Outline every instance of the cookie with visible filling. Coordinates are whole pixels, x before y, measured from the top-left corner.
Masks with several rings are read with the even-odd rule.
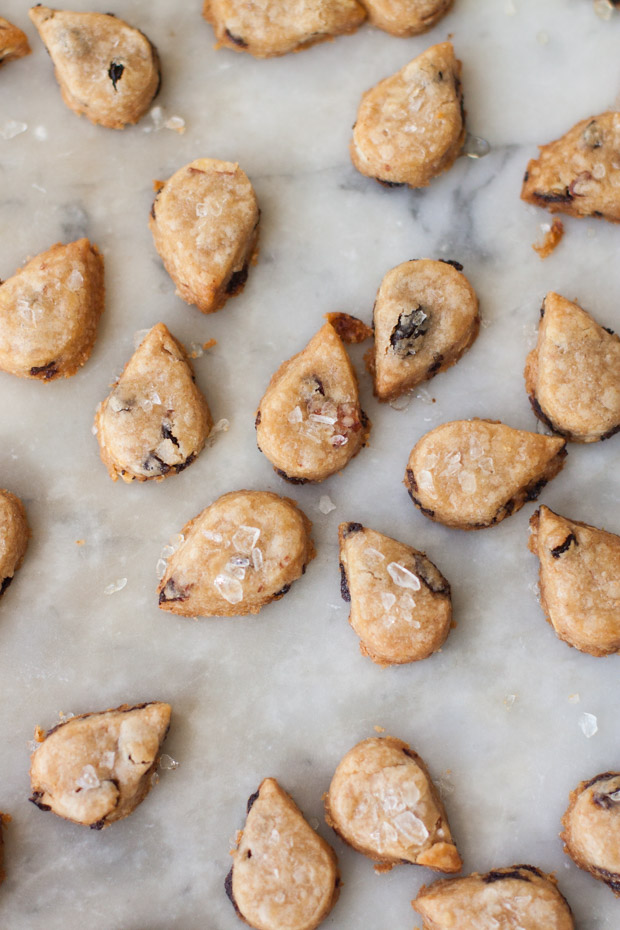
[[[0,596],[4,593],[12,581],[15,573],[21,565],[27,548],[30,532],[23,503],[17,496],[6,490],[0,490]]]
[[[341,589],[342,598],[351,604],[349,622],[360,639],[360,651],[378,664],[384,666],[414,662],[428,657],[442,646],[450,630],[452,614],[450,586],[444,577],[424,553],[358,523],[344,523],[339,526]]]
[[[256,793],[249,798],[247,805],[247,819],[233,855],[233,864],[225,882],[225,890],[239,917],[256,930],[314,930],[330,913],[339,895],[340,878],[336,856],[331,847],[312,829],[295,803],[273,777],[262,781]]]
[[[592,874],[594,878],[607,884],[616,896],[620,897],[620,772],[607,772],[579,784],[569,797],[569,805],[562,819],[563,831],[560,836],[564,843],[564,851],[571,857],[578,867]]]
[[[560,516],[543,505],[530,519],[531,534],[528,547],[540,560],[540,589],[541,607],[559,638],[583,652],[599,657],[620,652],[620,536],[595,527]]]
[[[425,866],[438,871],[452,873],[460,871],[462,862],[452,839],[444,808],[424,762],[406,743],[393,737],[374,738],[364,740],[351,749],[340,762],[332,779],[325,801],[326,821],[351,847],[372,859],[381,867],[411,863]]]
[[[558,474],[564,464],[566,441],[559,437],[550,437],[508,427],[498,421],[472,419],[445,423],[423,436],[414,447],[409,458],[404,482],[413,502],[425,516],[449,526],[467,530],[480,529],[494,525],[516,512],[528,501],[535,500],[546,483]]]
[[[350,149],[354,166],[363,174],[389,186],[405,184],[413,188],[425,187],[436,176],[451,167],[461,149],[465,138],[465,116],[460,78],[461,64],[455,57],[452,43],[445,42],[428,49],[391,77],[386,78],[364,94],[359,107]]]
[[[15,60],[28,55],[31,51],[27,37],[23,31],[7,20],[0,16],[0,65],[11,60]]]
[[[31,756],[31,801],[43,811],[52,811],[62,818],[99,830],[131,814],[147,795],[152,785],[152,776],[157,767],[160,749],[169,728],[171,709],[167,703],[151,702],[133,706],[125,705],[99,713],[87,713],[69,719],[51,729]]]
[[[156,182],[159,188],[152,206],[149,224],[156,248],[177,289],[177,295],[187,303],[196,305],[204,314],[216,311],[231,297],[240,293],[245,285],[250,264],[256,260],[260,211],[252,185],[238,164],[202,157],[181,168],[165,182]]]
[[[375,26],[393,35],[401,37],[407,37],[423,33],[431,29],[449,10],[453,4],[453,0],[362,0],[367,10],[369,21]]]

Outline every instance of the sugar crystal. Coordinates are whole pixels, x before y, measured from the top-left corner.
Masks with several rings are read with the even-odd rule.
[[[387,570],[394,583],[399,587],[410,588],[413,590],[419,590],[421,586],[420,582],[417,576],[400,564],[395,562],[392,562],[387,565]]]
[[[221,573],[215,577],[214,584],[221,596],[231,604],[239,603],[243,598],[243,588],[239,581],[227,574]]]

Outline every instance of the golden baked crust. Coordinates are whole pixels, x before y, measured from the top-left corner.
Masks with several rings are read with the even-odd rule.
[[[27,37],[23,31],[4,18],[0,16],[0,65],[8,61],[18,59],[31,53],[31,51]]]
[[[17,496],[6,490],[0,490],[0,597],[4,593],[13,579],[14,574],[21,565],[27,548],[30,532],[23,503]]]
[[[447,13],[453,4],[453,0],[361,0],[368,11],[369,23],[395,36],[406,37],[420,34],[428,31]]]
[[[597,879],[607,884],[616,896],[620,897],[620,772],[606,772],[579,784],[569,797],[569,806],[562,819],[564,830],[560,836],[564,843],[564,850],[581,869],[589,872]]]

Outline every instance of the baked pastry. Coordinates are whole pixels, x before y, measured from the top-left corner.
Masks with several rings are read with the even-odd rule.
[[[613,222],[620,222],[620,163],[617,158],[618,138],[620,134],[620,112],[607,112],[598,116],[582,120],[559,139],[541,147],[539,157],[530,161],[525,174],[521,194],[523,200],[548,209],[552,213],[559,212],[579,217],[588,216],[600,217]]]
[[[420,34],[429,30],[448,12],[454,0],[361,0],[367,9],[369,21],[375,26],[395,36],[406,37]]]
[[[0,17],[0,65],[8,61],[18,59],[31,53],[31,51],[27,37],[23,31],[4,18]]]
[[[5,823],[10,819],[8,815],[0,812],[0,884],[3,882],[6,876],[4,866],[4,845],[3,830]]]
[[[122,129],[128,124],[134,124],[144,115],[159,90],[161,77],[157,50],[145,35],[114,15],[89,12],[76,12],[56,10],[40,5],[29,10],[29,15],[51,56],[64,103],[78,115],[84,115],[92,122],[108,128]]]
[[[620,536],[586,524],[570,520],[557,514],[543,505],[531,518],[529,548],[540,559],[540,590],[541,606],[559,638],[581,651],[598,657],[620,652]]]
[[[99,830],[131,814],[147,795],[152,785],[152,775],[157,767],[160,747],[168,732],[171,710],[167,703],[151,702],[133,706],[125,705],[99,713],[82,714],[67,720],[51,729],[31,756],[31,801],[43,811],[52,811],[60,817]]]
[[[443,806],[423,761],[406,743],[393,737],[373,737],[360,742],[343,757],[336,770],[325,799],[326,820],[346,843],[384,867],[410,863],[426,866],[437,871],[452,873],[460,871],[462,862],[452,838]]]
[[[88,360],[94,346],[98,322],[104,306],[103,259],[97,247],[84,238],[65,245],[57,244],[29,261],[0,286],[0,369],[18,376],[38,379],[46,382],[62,376],[70,377]]]
[[[413,188],[424,187],[436,176],[451,166],[461,150],[465,137],[465,116],[460,78],[461,64],[455,57],[452,43],[445,42],[428,49],[391,77],[386,78],[364,94],[359,107],[350,149],[354,166],[363,174],[389,186],[406,184]]]
[[[570,906],[558,889],[555,877],[529,865],[516,865],[511,867],[497,869],[484,874],[473,873],[464,878],[440,880],[428,886],[423,886],[411,905],[423,918],[423,930],[517,930],[575,930]]]
[[[357,378],[342,342],[330,323],[325,323],[303,351],[283,363],[273,376],[261,401],[255,419],[258,446],[281,476],[293,483],[319,482],[343,468],[365,445],[371,424],[359,404]]]
[[[194,304],[204,313],[214,312],[224,305],[228,298],[241,292],[247,280],[249,265],[256,260],[259,218],[260,213],[252,185],[238,164],[202,157],[181,168],[165,182],[157,182],[158,190],[153,203],[149,224],[156,248],[168,273],[177,287],[176,293],[187,303]]]
[[[373,311],[375,342],[371,365],[376,396],[383,401],[392,400],[454,364],[474,342],[478,334],[480,323],[477,298],[459,263],[422,259],[402,263],[386,274],[378,291]]]
[[[377,664],[386,666],[417,661],[428,657],[442,646],[450,630],[452,614],[450,585],[424,553],[357,523],[344,523],[339,526],[341,589],[342,598],[351,604],[349,622],[360,639],[360,650]]]
[[[30,532],[23,503],[18,497],[6,490],[0,490],[0,597],[4,593],[12,581],[15,573],[22,563],[28,544]]]
[[[249,798],[247,805],[247,819],[233,855],[233,864],[225,882],[226,892],[241,919],[256,930],[314,930],[330,913],[339,895],[340,879],[336,855],[331,848],[309,825],[293,800],[279,785],[273,777],[262,781],[256,793]]]
[[[213,26],[219,46],[223,46],[239,52],[248,52],[258,58],[277,56],[300,50],[338,35],[354,32],[366,18],[366,12],[357,0],[264,0],[260,3],[249,3],[244,0],[203,0],[203,16]]]
[[[620,772],[605,772],[588,781],[581,782],[569,797],[569,806],[562,819],[563,831],[560,836],[564,843],[564,851],[571,857],[578,867],[591,873],[594,878],[607,884],[616,896],[620,897]]]
[[[528,355],[525,370],[526,389],[533,409],[537,417],[555,432],[572,441],[589,443],[609,438],[620,429],[620,338],[612,331],[597,324],[585,310],[551,291],[543,301],[537,346]]]
[[[518,510],[528,501],[535,500],[544,486],[562,469],[566,454],[566,441],[558,437],[550,437],[508,427],[500,422],[476,418],[446,423],[432,430],[420,439],[410,454],[404,482],[414,504],[429,518],[455,528],[471,530],[493,526]]]
[[[270,492],[242,490],[225,494],[182,528],[183,542],[170,558],[158,588],[160,608],[186,616],[236,616],[259,612],[262,607],[286,594],[294,581],[302,575],[316,553],[310,535],[311,523],[294,502]]]

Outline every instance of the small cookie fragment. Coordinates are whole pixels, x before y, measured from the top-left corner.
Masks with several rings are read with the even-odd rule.
[[[349,314],[342,312],[332,312],[325,314],[325,317],[335,330],[338,335],[345,344],[359,344],[373,337],[373,330],[358,318]]]
[[[616,896],[620,898],[620,772],[606,772],[580,784],[569,796],[569,806],[562,819],[564,830],[560,836],[564,843],[564,851],[571,857],[578,867],[591,873],[594,878],[607,884]]]
[[[339,526],[341,583],[341,592],[344,600],[350,601],[351,607],[349,622],[361,640],[360,651],[378,664],[384,666],[414,662],[428,657],[442,646],[449,632],[452,615],[450,585],[432,562],[422,552],[357,523],[344,523]]]
[[[556,217],[551,224],[545,234],[542,244],[535,243],[532,247],[539,255],[540,259],[545,259],[551,255],[562,239],[564,235],[564,225],[560,219]]]
[[[103,258],[96,246],[84,238],[65,245],[59,243],[29,261],[0,286],[0,369],[20,377],[32,378],[47,382],[62,376],[71,377],[88,360],[94,346],[98,322],[104,307]]]
[[[411,905],[424,919],[423,930],[499,930],[561,930],[575,930],[570,906],[558,888],[556,878],[530,865],[516,865],[491,871],[485,874],[473,873],[463,878],[440,880],[422,888]]]
[[[421,758],[404,742],[393,737],[373,737],[360,742],[347,753],[338,765],[325,800],[326,821],[346,843],[383,866],[412,863],[425,866],[441,872],[454,873],[462,869],[462,861],[452,840],[447,818],[437,791]]]
[[[160,70],[158,52],[145,35],[114,15],[89,12],[60,11],[39,5],[29,11],[30,18],[40,34],[55,67],[55,74],[65,104],[78,115],[85,115],[91,122],[113,129],[122,129],[128,124],[135,124],[148,109],[160,86]]]
[[[381,402],[392,400],[456,363],[477,338],[480,324],[477,296],[458,263],[423,259],[402,263],[386,274],[379,289],[374,307],[375,343],[371,366],[373,370],[375,392]]]
[[[18,497],[6,490],[0,490],[0,597],[4,593],[12,581],[15,573],[22,563],[28,544],[30,532],[23,503]]]
[[[249,265],[256,260],[260,211],[252,185],[238,164],[201,157],[180,169],[160,186],[152,207],[149,223],[157,250],[168,273],[177,287],[177,293],[186,303],[194,304],[204,313],[211,313],[222,307],[229,297],[240,294],[247,280]]]
[[[4,18],[0,16],[0,65],[7,61],[18,59],[32,53],[27,37],[23,31]]]
[[[133,706],[127,705],[101,712],[83,714],[67,720],[50,730],[32,755],[30,772],[32,793],[30,800],[43,811],[52,811],[60,817],[98,830],[131,814],[147,795],[152,785],[151,777],[159,762],[159,751],[168,731],[171,713],[170,705],[158,701]]]
[[[451,166],[461,150],[465,137],[465,118],[460,77],[461,63],[455,58],[452,43],[445,42],[428,49],[394,75],[385,79],[364,94],[359,108],[350,149],[353,163],[361,173],[388,185],[406,184],[413,188],[424,187],[436,176]]]
[[[267,778],[261,782],[257,792],[248,799],[247,819],[233,856],[233,864],[225,882],[226,892],[241,919],[257,930],[314,930],[330,913],[339,895],[340,879],[336,855],[332,849],[309,825],[293,800],[280,786],[274,778]]]
[[[565,440],[511,428],[499,422],[477,418],[446,423],[432,430],[421,438],[410,454],[404,482],[413,502],[425,516],[451,527],[469,530],[480,529],[494,525],[518,510],[528,501],[535,500],[546,483],[559,473],[566,457]]]
[[[597,324],[584,309],[551,291],[542,304],[537,346],[528,354],[525,372],[526,389],[533,409],[537,417],[555,432],[572,441],[588,443],[607,439],[620,430],[620,338],[613,332]]]
[[[308,563],[316,554],[310,535],[311,523],[293,501],[269,492],[243,490],[225,494],[182,528],[183,542],[170,558],[158,588],[160,608],[184,616],[238,616],[257,612],[265,605],[287,593],[292,583],[303,574]]]
[[[570,520],[555,513],[543,505],[531,518],[529,548],[540,559],[540,588],[541,606],[559,638],[583,652],[599,657],[620,652],[620,536],[586,524]]]
[[[368,12],[369,23],[393,35],[400,37],[407,37],[420,34],[428,31],[447,13],[453,4],[453,0],[362,0]]]

